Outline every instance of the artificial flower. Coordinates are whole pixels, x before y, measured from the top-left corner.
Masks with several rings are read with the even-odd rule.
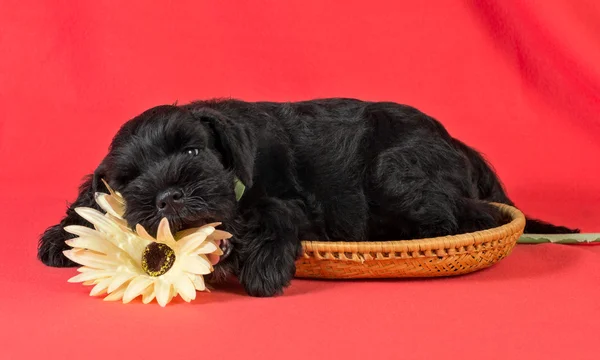
[[[94,285],[89,295],[95,296],[106,294],[105,300],[110,301],[121,300],[126,303],[141,295],[143,303],[148,303],[155,298],[160,305],[164,306],[179,294],[186,303],[196,298],[196,291],[207,290],[202,276],[214,271],[211,262],[207,256],[218,256],[222,254],[217,243],[232,236],[228,233],[214,228],[220,224],[209,224],[199,228],[189,229],[172,236],[167,218],[163,218],[159,225],[156,238],[152,237],[139,223],[134,231],[128,228],[122,218],[125,202],[116,201],[120,195],[109,188],[110,194],[99,194],[96,198],[107,215],[90,208],[75,208],[78,214],[94,225],[94,229],[82,226],[74,225],[65,227],[66,231],[78,236],[65,242],[73,248],[64,252],[69,259],[82,265],[78,270],[80,274],[70,279],[69,282],[81,282],[85,285]]]

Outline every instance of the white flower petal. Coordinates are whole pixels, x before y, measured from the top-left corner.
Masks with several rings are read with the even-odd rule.
[[[159,224],[157,232],[157,236],[156,238],[158,242],[161,242],[173,247],[175,246],[175,240],[171,232],[169,223],[167,218],[162,218]]]
[[[95,193],[95,199],[96,203],[107,213],[117,218],[122,218],[125,211],[124,204],[120,203],[114,196],[108,194],[102,193]]]
[[[70,226],[66,226],[63,228],[66,232],[82,237],[87,236],[91,237],[98,236],[102,236],[102,234],[95,230],[91,228],[85,226],[77,225],[68,225]]]
[[[115,252],[119,252],[120,250],[102,236],[102,237],[94,236],[96,237],[81,236],[76,238],[70,239],[65,241],[66,244],[74,248],[79,248],[84,249],[91,250],[105,254],[110,254]]]
[[[94,209],[85,207],[78,207],[73,210],[82,217],[87,220],[91,223],[100,231],[106,233],[114,233],[120,229],[118,225],[113,221],[98,211]]]
[[[139,268],[141,265],[141,258],[145,247],[151,242],[132,233],[123,233],[118,237],[114,237],[112,241],[117,244],[117,246],[125,252],[132,261],[133,259]]]
[[[158,278],[157,277],[154,281],[154,285],[157,302],[158,302],[160,306],[164,307],[169,301],[171,286],[168,282],[162,279]]]
[[[121,194],[118,192],[113,190],[107,182],[103,179],[101,179],[108,191],[109,191],[110,195],[114,197],[116,201],[117,201],[123,205],[125,205],[125,201]]]
[[[201,232],[198,232],[188,235],[177,241],[177,246],[181,252],[185,253],[190,251],[196,248],[202,244],[207,238],[206,234]]]
[[[101,270],[97,271],[93,271],[81,273],[67,280],[70,283],[84,282],[85,281],[100,279],[112,276],[114,273],[114,271],[106,270]]]
[[[196,232],[200,228],[190,228],[188,229],[182,230],[178,232],[174,235],[175,240],[179,242],[180,241],[187,236],[188,236]]]
[[[171,285],[170,289],[169,296],[167,303],[171,302],[173,298],[177,296],[178,293],[174,286]]]
[[[94,286],[90,292],[90,296],[96,296],[101,295],[107,292],[107,288],[110,283],[111,283],[112,279],[113,278],[105,278],[99,282]]]
[[[152,301],[155,297],[154,284],[153,284],[149,286],[142,292],[142,302],[145,304],[147,304]]]
[[[208,241],[203,243],[199,246],[190,252],[190,253],[195,255],[200,254],[208,254],[216,252],[220,249],[219,248],[213,241]]]
[[[118,262],[106,255],[89,251],[82,249],[63,250],[63,254],[69,259],[79,264],[90,267],[94,268],[103,269],[109,269],[113,268],[118,265]]]
[[[192,274],[191,273],[187,273],[188,277],[189,277],[193,284],[195,289],[199,291],[204,291],[206,288],[203,277],[204,276]]]
[[[149,285],[154,282],[149,278],[144,276],[138,276],[131,280],[123,296],[123,303],[127,303],[129,302],[138,296],[142,294],[142,293]]]
[[[120,287],[119,288],[108,295],[102,300],[106,301],[116,301],[121,300],[125,292],[126,288],[126,286],[124,285]]]
[[[203,275],[208,274],[212,271],[212,266],[206,257],[201,256],[203,255],[196,256],[188,256],[182,259],[184,271],[187,271],[194,274],[199,274]]]
[[[221,240],[230,239],[232,236],[232,234],[228,232],[221,230],[215,229],[215,230],[209,237],[209,239],[214,241]]]
[[[117,273],[113,278],[112,276],[112,281],[108,287],[108,291],[109,293],[115,290],[125,283],[131,279],[136,276],[136,274],[128,272],[119,272],[121,273]]]
[[[201,226],[203,227],[198,227],[185,229],[180,231],[175,234],[175,239],[179,241],[180,240],[187,236],[202,230],[202,229],[206,228],[210,228],[217,229],[215,228],[221,224],[222,223],[210,223],[212,224],[208,224]]]
[[[196,298],[196,291],[192,282],[185,274],[180,275],[182,276],[177,277],[173,283],[175,288],[179,294],[187,303]]]
[[[147,240],[154,242],[155,240],[152,236],[148,234],[148,233],[145,229],[141,224],[137,224],[136,227],[136,231],[139,236]]]
[[[127,232],[132,232],[132,231],[129,227],[127,221],[121,218],[118,218],[108,213],[104,215],[115,223],[122,231]]]
[[[197,233],[201,233],[206,235],[206,237],[209,237],[217,230],[213,227],[208,225],[204,225],[195,232]]]

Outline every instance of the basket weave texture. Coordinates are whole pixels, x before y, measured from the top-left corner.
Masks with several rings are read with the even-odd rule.
[[[508,223],[492,229],[472,233],[424,239],[377,242],[339,242],[303,241],[303,254],[296,264],[296,277],[305,278],[352,279],[361,278],[441,277],[465,274],[486,268],[508,256],[523,232],[525,225],[525,217],[518,209],[504,204],[495,204],[506,217]]]

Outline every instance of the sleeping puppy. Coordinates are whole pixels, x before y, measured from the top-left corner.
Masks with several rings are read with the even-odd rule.
[[[327,99],[293,103],[247,102],[232,100],[199,101],[183,106],[159,106],[146,111],[125,124],[115,136],[103,161],[81,186],[78,197],[60,223],[47,229],[40,239],[38,257],[44,264],[57,267],[74,266],[61,252],[69,247],[63,242],[72,236],[63,230],[64,226],[74,224],[91,226],[72,210],[81,206],[97,208],[93,193],[105,190],[101,178],[123,195],[127,203],[125,218],[131,227],[139,222],[154,235],[162,217],[167,217],[173,231],[217,221],[235,236],[222,245],[224,253],[211,276],[214,282],[235,274],[250,296],[270,296],[281,293],[293,277],[301,239],[373,241],[423,238],[476,231],[500,225],[502,220],[497,210],[485,202],[498,202],[512,205],[496,175],[477,152],[449,135],[439,122],[413,108],[393,103],[367,102],[350,99]],[[529,219],[526,232],[567,233],[578,231]],[[241,181],[247,188],[238,202],[234,190],[234,181]]]

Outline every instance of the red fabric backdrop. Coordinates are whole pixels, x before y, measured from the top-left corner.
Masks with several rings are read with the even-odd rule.
[[[0,0],[0,191],[2,240],[0,326],[3,358],[34,356],[56,358],[128,355],[132,358],[184,355],[233,358],[314,357],[433,358],[521,358],[554,357],[597,358],[596,337],[599,329],[600,248],[592,247],[537,246],[517,248],[513,256],[488,271],[460,278],[426,281],[318,282],[297,280],[285,296],[273,299],[252,299],[241,295],[236,287],[201,296],[194,306],[177,302],[164,310],[155,306],[108,304],[86,297],[83,287],[65,283],[73,269],[46,269],[34,260],[37,238],[46,226],[57,222],[83,175],[92,171],[103,156],[111,138],[122,123],[152,105],[213,97],[233,97],[249,100],[292,100],[338,96],[409,103],[441,120],[454,135],[484,152],[505,182],[508,192],[521,208],[536,217],[589,231],[600,231],[600,45],[600,7],[596,0],[560,1],[312,1],[191,1],[179,2],[113,1],[42,1]]]

